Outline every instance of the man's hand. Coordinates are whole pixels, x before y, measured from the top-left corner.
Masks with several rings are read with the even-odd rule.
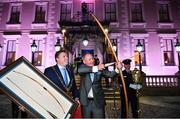
[[[24,112],[25,111],[25,107],[23,106],[18,106],[19,110],[23,111]]]
[[[96,67],[98,67],[98,70],[102,70],[105,69],[105,65],[104,64],[100,64]]]
[[[79,107],[80,105],[80,103],[79,98],[75,98],[75,100],[78,104]]]
[[[122,62],[118,62],[117,64],[116,62],[116,68],[117,68],[121,69],[123,66]]]

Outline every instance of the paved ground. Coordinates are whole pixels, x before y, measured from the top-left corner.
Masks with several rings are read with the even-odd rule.
[[[168,96],[165,97],[161,96],[151,97],[153,96],[149,97],[141,97],[140,100],[140,107],[142,111],[140,117],[143,118],[180,118],[180,96],[172,96],[174,97]],[[5,96],[4,95],[0,95],[0,118],[11,118],[11,101]],[[118,118],[120,115],[120,110],[114,110],[114,105],[113,101],[109,101],[107,102],[106,111],[106,117],[113,118]],[[115,105],[117,106],[115,107],[120,107],[120,101],[116,101]],[[131,117],[131,113],[130,112],[129,117]]]
[[[152,97],[140,97],[140,104],[141,112],[140,117],[143,118],[180,118],[180,96],[176,96],[170,97],[172,96],[158,96],[154,97],[150,96]],[[114,109],[114,103],[110,102],[112,103],[108,103],[106,107],[106,117],[113,118],[121,117],[120,116],[120,110],[111,110]],[[120,106],[120,102],[118,101],[116,101],[115,105],[119,108]],[[129,117],[132,117],[131,113],[129,113]]]

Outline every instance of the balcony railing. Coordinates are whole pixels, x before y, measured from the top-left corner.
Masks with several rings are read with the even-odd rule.
[[[152,76],[146,76],[145,86],[148,87],[178,87],[178,84],[179,80],[178,82],[178,77],[174,75],[164,76],[156,76],[150,75]]]
[[[180,91],[179,93],[180,87],[180,77],[173,75],[166,76],[164,75],[159,76],[155,75],[150,75],[152,76],[146,76],[145,80],[142,81],[143,87],[140,91],[142,95],[153,96],[159,96],[176,95],[180,95]],[[119,98],[119,91],[117,83],[116,86],[117,90],[113,90],[115,91],[115,95],[113,94],[114,92],[109,90],[107,90],[106,85],[105,79],[103,77],[102,82],[102,86],[105,90],[104,89],[106,99],[113,99],[113,95],[114,96],[117,98]],[[81,86],[80,85],[80,80],[78,75],[76,78],[77,87]],[[110,89],[112,88],[111,86]],[[112,81],[111,83],[113,83]],[[115,88],[114,86],[113,88]]]

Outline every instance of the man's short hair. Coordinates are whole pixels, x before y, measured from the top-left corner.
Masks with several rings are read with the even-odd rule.
[[[55,53],[55,60],[57,63],[56,58],[58,58],[58,57],[62,52],[66,53],[68,52],[64,49],[62,49],[58,51]]]
[[[89,55],[87,54],[94,56],[90,53],[85,53],[84,55],[83,53],[82,59],[84,60],[86,55]]]

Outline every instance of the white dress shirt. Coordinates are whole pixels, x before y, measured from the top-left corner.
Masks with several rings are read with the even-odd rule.
[[[70,79],[69,74],[66,68],[67,67],[64,67],[58,64],[58,67],[63,77],[63,81],[65,78],[64,77],[64,72],[63,74],[64,71],[62,70],[65,70],[67,75],[68,85],[70,81]],[[66,81],[64,81],[64,82],[65,82]]]

